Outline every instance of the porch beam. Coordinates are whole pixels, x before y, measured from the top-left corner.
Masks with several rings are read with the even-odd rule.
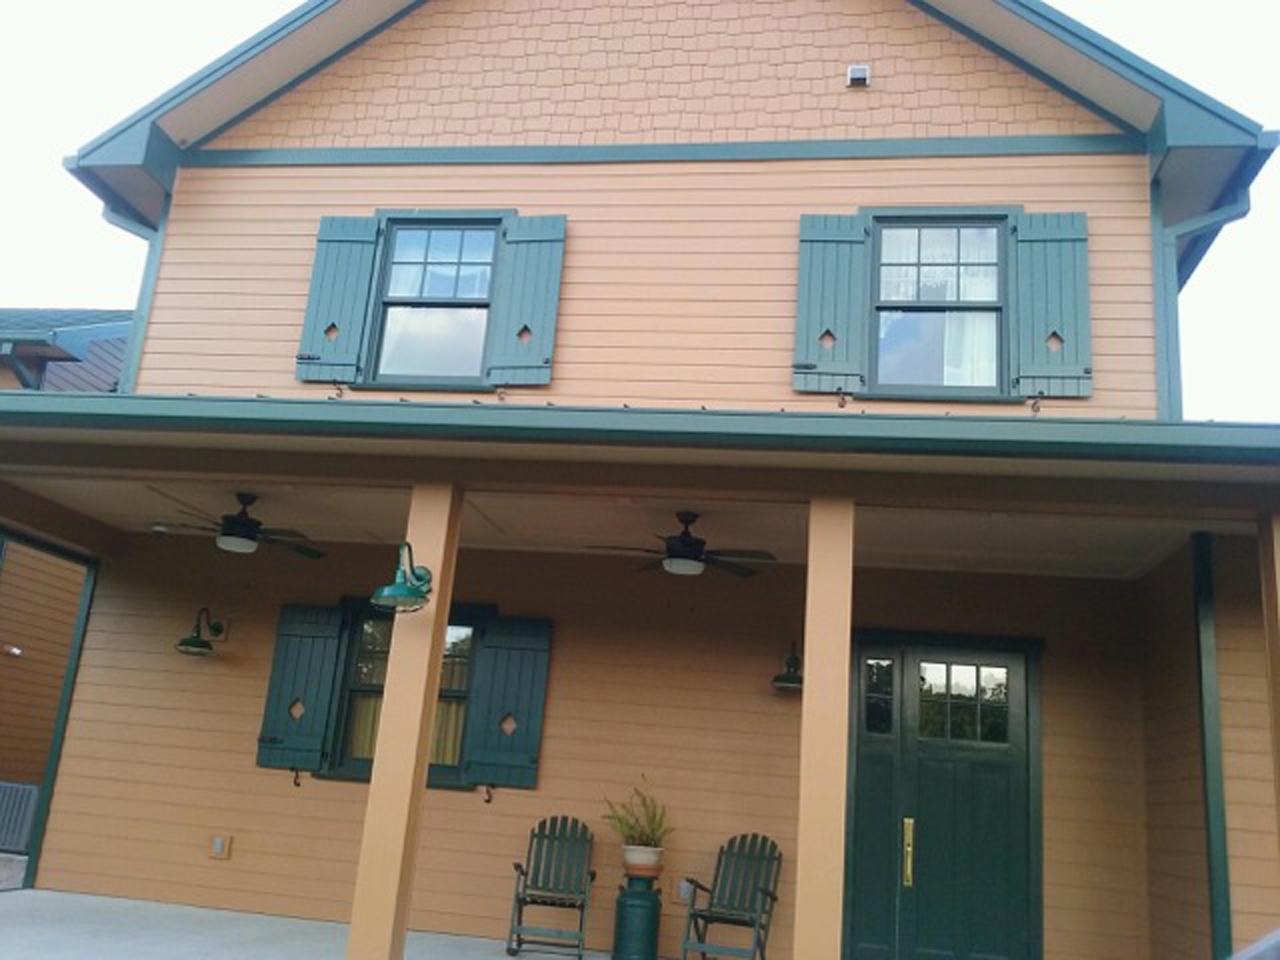
[[[855,503],[849,498],[823,497],[810,501],[804,642],[804,689],[801,716],[799,811],[796,853],[796,898],[792,956],[812,960],[840,960],[843,928],[846,811],[849,746]]]
[[[348,960],[399,960],[403,957],[419,833],[448,618],[455,576],[462,505],[461,488],[450,483],[427,483],[413,487],[405,539],[412,545],[416,564],[426,566],[433,574],[433,593],[423,610],[396,615],[358,863],[347,951]]]
[[[1265,513],[1259,519],[1259,551],[1261,594],[1265,634],[1268,700],[1270,708],[1272,743],[1272,758],[1276,795],[1277,826],[1280,831],[1280,513]]]
[[[1194,596],[1199,675],[1207,859],[1212,960],[1227,960],[1233,952],[1231,907],[1218,663],[1217,653],[1213,542],[1212,534],[1201,532],[1193,535]]]

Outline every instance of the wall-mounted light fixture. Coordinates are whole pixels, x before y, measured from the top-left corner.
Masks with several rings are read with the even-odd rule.
[[[800,692],[803,688],[803,675],[801,671],[802,662],[793,644],[790,654],[786,659],[783,672],[773,676],[772,684],[775,690],[785,693],[791,693]]]
[[[430,595],[432,586],[432,575],[428,567],[415,565],[411,544],[405,542],[400,545],[397,566],[394,581],[375,590],[370,601],[375,606],[396,611],[411,612],[424,607]]]
[[[226,623],[212,620],[209,608],[203,606],[197,613],[191,633],[179,639],[175,644],[175,649],[184,654],[194,656],[208,656],[214,653],[213,641],[226,640]],[[202,619],[204,628],[202,631]]]

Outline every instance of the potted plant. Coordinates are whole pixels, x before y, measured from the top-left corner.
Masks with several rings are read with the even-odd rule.
[[[672,828],[668,825],[666,807],[651,794],[637,786],[628,800],[619,804],[605,798],[608,809],[604,819],[621,838],[625,874],[636,877],[657,877],[662,871],[663,845]]]

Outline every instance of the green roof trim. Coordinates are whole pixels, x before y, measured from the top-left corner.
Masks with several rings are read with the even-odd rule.
[[[56,332],[63,329],[96,326],[132,322],[133,310],[96,309],[4,308],[0,310],[0,340],[21,340],[28,339],[41,342],[48,342]]]
[[[267,435],[579,445],[917,455],[998,458],[1280,466],[1280,425],[1185,423],[1029,418],[998,418],[573,407],[395,402],[98,395],[50,395],[17,393],[0,395],[0,435],[7,428],[156,432],[220,435]]]

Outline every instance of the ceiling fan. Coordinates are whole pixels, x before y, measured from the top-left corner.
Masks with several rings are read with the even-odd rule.
[[[155,486],[148,485],[149,490],[178,505],[180,513],[201,521],[202,525],[157,521],[151,524],[152,532],[163,533],[173,530],[186,530],[214,535],[217,547],[227,552],[245,554],[256,552],[260,544],[265,543],[284,547],[312,560],[322,558],[325,554],[315,547],[307,535],[298,530],[264,527],[263,522],[250,514],[249,510],[258,500],[256,493],[236,492],[235,497],[240,506],[239,512],[224,514],[216,518]]]
[[[591,546],[587,549],[617,551],[653,555],[659,558],[640,568],[644,570],[661,569],[673,575],[694,576],[701,574],[709,566],[739,577],[751,577],[757,573],[756,569],[734,561],[773,561],[777,558],[769,551],[746,549],[722,550],[707,550],[705,540],[693,534],[691,528],[699,518],[699,514],[689,511],[678,511],[676,517],[683,529],[677,534],[667,536],[655,534],[663,543],[663,549],[625,546]]]

